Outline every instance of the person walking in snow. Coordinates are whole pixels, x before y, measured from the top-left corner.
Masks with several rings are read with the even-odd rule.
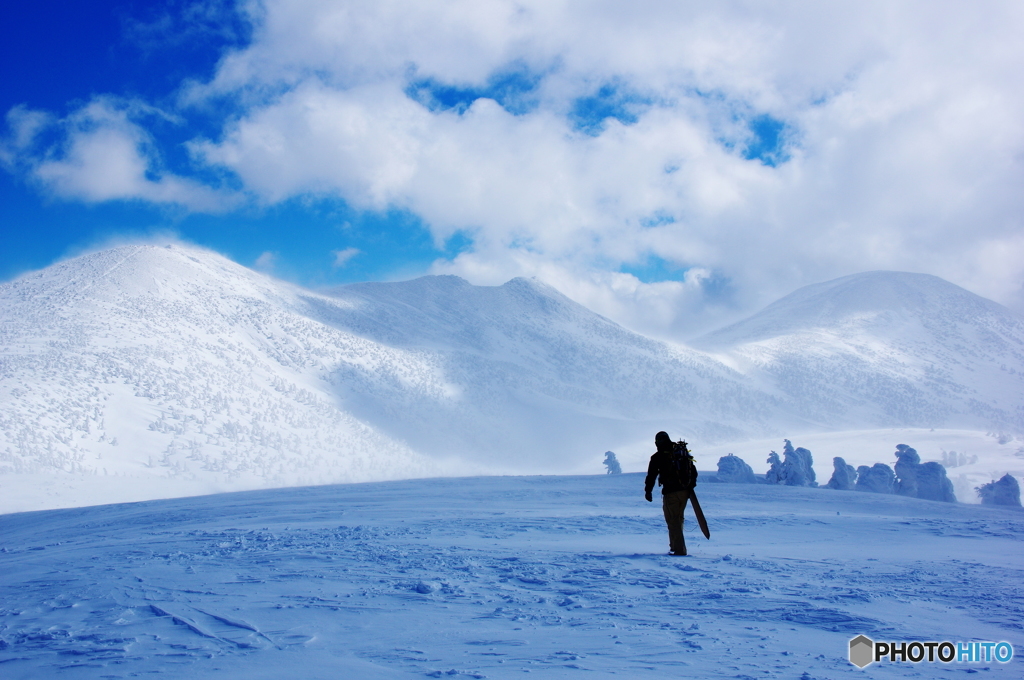
[[[696,484],[698,473],[685,441],[672,442],[668,434],[662,430],[655,437],[656,451],[651,457],[645,483],[645,497],[648,502],[653,502],[652,492],[656,481],[662,486],[663,502],[663,511],[669,534],[670,552],[674,555],[687,555],[683,532],[684,510],[688,499]]]

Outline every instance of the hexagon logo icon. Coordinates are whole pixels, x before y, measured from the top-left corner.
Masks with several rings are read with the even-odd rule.
[[[873,662],[873,652],[874,642],[862,634],[849,641],[849,658],[850,662],[859,668],[863,668]]]

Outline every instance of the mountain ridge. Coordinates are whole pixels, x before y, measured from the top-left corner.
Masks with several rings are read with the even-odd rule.
[[[759,340],[797,330],[808,330],[825,321],[829,327],[853,319],[866,320],[879,314],[922,313],[944,316],[947,310],[955,308],[960,319],[974,320],[994,315],[1016,321],[1024,328],[1024,320],[1007,308],[930,274],[880,270],[855,274],[803,287],[783,297],[742,320],[705,334],[691,341],[694,346],[709,348]],[[906,304],[910,298],[915,304]]]
[[[203,248],[175,246],[126,246],[75,258],[0,285],[0,472],[58,471],[92,474],[151,475],[254,486],[374,480],[442,474],[582,471],[591,457],[611,448],[642,461],[653,432],[663,429],[708,444],[812,430],[954,426],[1024,432],[1024,328],[997,305],[932,276],[870,272],[802,289],[739,323],[703,337],[696,348],[649,339],[598,315],[539,281],[517,278],[498,286],[475,286],[455,276],[425,277],[404,282],[352,284],[318,292],[269,278]],[[856,294],[857,285],[873,288],[874,298]],[[919,296],[898,294],[908,284]]]
[[[354,481],[459,472],[546,471],[572,469],[591,446],[630,441],[666,417],[684,418],[691,430],[713,437],[738,436],[771,409],[771,398],[744,385],[743,377],[693,351],[678,351],[629,331],[538,284],[518,280],[490,289],[449,278],[364,286],[328,296],[270,279],[210,252],[188,247],[127,246],[74,259],[0,286],[2,357],[0,361],[0,395],[6,408],[0,419],[0,470],[30,472],[51,469],[101,474],[145,470],[174,477],[213,477],[279,484],[322,481]],[[113,455],[113,441],[135,453]],[[684,394],[708,404],[700,409],[683,399]],[[413,305],[394,292],[415,293]],[[468,295],[448,295],[453,286]]]
[[[792,400],[800,398],[808,407],[803,413],[813,420],[857,424],[849,415],[862,418],[873,412],[879,426],[934,426],[951,424],[1024,432],[1024,321],[1008,309],[932,275],[899,272],[867,272],[801,288],[746,319],[696,339],[694,346],[726,359],[748,375],[757,376],[779,387]]]

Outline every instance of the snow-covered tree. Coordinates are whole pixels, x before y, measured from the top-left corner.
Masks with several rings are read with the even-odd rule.
[[[899,444],[896,448],[897,461],[895,465],[895,472],[897,479],[894,493],[917,498],[917,469],[920,464],[920,458],[916,450],[904,444]]]
[[[811,452],[807,449],[802,447],[794,448],[789,440],[784,440],[786,445],[784,450],[785,458],[783,466],[786,478],[786,485],[817,487],[816,477],[813,467],[813,460]]]
[[[951,480],[948,479],[945,468],[939,462],[928,462],[920,465],[917,471],[918,492],[916,497],[924,499],[946,502],[957,502]]]
[[[777,452],[773,450],[766,461],[770,466],[765,478],[768,484],[780,484],[784,483],[782,468],[782,462]]]
[[[621,474],[622,470],[620,465],[614,452],[611,451],[607,451],[603,463],[605,466],[608,474]]]
[[[772,450],[767,461],[771,466],[766,476],[766,481],[770,484],[783,484],[793,486],[817,486],[813,469],[813,459],[810,451],[802,447],[794,449],[790,440],[784,439],[784,460],[780,461],[779,455]]]
[[[887,464],[877,463],[870,467],[865,465],[857,468],[857,479],[854,489],[860,491],[888,494],[893,494],[895,487],[895,473]]]
[[[752,484],[758,481],[751,467],[740,458],[731,453],[726,456],[721,457],[718,463],[717,481],[729,483],[743,483]]]
[[[988,483],[976,488],[978,494],[983,505],[995,505],[1021,507],[1020,492],[1019,484],[1015,478],[1008,473],[998,480]]]
[[[852,466],[846,463],[842,457],[833,457],[834,471],[827,485],[828,488],[840,490],[854,490],[857,479],[857,470]]]
[[[944,502],[956,502],[952,483],[947,477],[945,468],[939,463],[935,462],[922,463],[916,450],[906,444],[899,444],[896,448],[897,462],[895,466],[896,483],[895,492],[900,495]]]

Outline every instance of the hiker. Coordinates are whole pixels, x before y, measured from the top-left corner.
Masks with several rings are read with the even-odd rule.
[[[666,432],[662,431],[655,436],[656,451],[651,457],[645,483],[645,497],[648,502],[653,502],[652,493],[656,481],[662,486],[663,502],[663,510],[668,529],[671,554],[683,556],[687,554],[683,532],[684,510],[688,499],[695,486],[698,474],[684,440],[674,444]]]

